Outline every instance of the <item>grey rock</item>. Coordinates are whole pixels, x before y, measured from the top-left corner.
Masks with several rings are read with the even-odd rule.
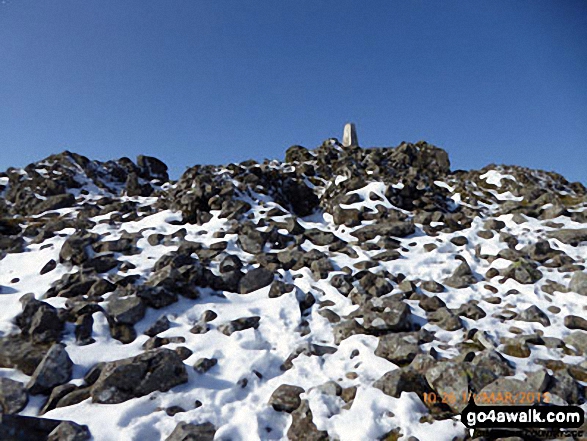
[[[41,362],[35,370],[27,386],[31,394],[48,394],[53,387],[66,383],[71,379],[73,364],[63,344],[55,344],[49,350]]]
[[[229,323],[218,326],[218,331],[228,336],[232,335],[235,332],[237,332],[252,328],[255,329],[258,327],[261,317],[257,316],[252,316],[250,317],[245,317],[230,321]]]
[[[166,315],[161,317],[146,330],[145,330],[144,334],[150,336],[148,337],[153,337],[160,333],[165,331],[170,328],[170,322]]]
[[[547,236],[561,241],[561,242],[575,246],[577,246],[582,242],[587,241],[587,228],[579,229],[561,229],[554,231],[548,232]]]
[[[313,421],[313,415],[311,411],[307,400],[303,400],[299,407],[294,411],[292,413],[292,422],[287,433],[287,438],[291,441],[325,441],[330,440],[327,431],[319,431]]]
[[[188,378],[185,366],[177,353],[165,348],[145,352],[135,357],[115,361],[107,363],[102,367],[99,378],[92,387],[91,392],[92,401],[96,403],[110,404],[123,402],[133,398],[146,395],[157,390],[166,391],[177,385],[187,382]]]
[[[36,368],[42,361],[50,346],[44,343],[40,344],[33,343],[26,339],[21,335],[13,335],[4,337],[0,337],[0,367],[9,368],[18,368],[27,375],[32,375]]]
[[[529,322],[536,322],[540,323],[546,327],[551,325],[550,321],[547,315],[535,305],[532,305],[526,309],[519,314],[517,318],[519,320]]]
[[[457,268],[452,275],[444,280],[443,284],[453,288],[462,289],[460,288],[465,288],[477,282],[477,280],[473,274],[468,264],[464,260]]]
[[[133,325],[142,319],[145,314],[145,306],[142,299],[136,296],[119,297],[114,295],[109,300],[107,308],[108,313],[116,322],[126,324]]]
[[[569,289],[581,295],[587,296],[587,273],[580,271],[575,271],[573,275],[569,284]]]
[[[434,293],[441,293],[445,291],[445,287],[441,284],[435,281],[431,280],[427,281],[425,281],[421,283],[420,287],[424,290]]]
[[[386,394],[395,398],[399,398],[402,392],[415,392],[422,398],[424,393],[429,393],[431,390],[423,374],[409,367],[404,367],[388,372],[373,383],[373,387],[377,388]]]
[[[14,414],[19,412],[25,407],[28,402],[28,393],[23,383],[3,377],[0,380],[0,408],[4,414]]]
[[[564,342],[568,345],[573,346],[578,352],[583,354],[587,353],[587,333],[579,330],[571,333],[564,338]]]
[[[274,273],[264,268],[260,267],[249,271],[240,279],[239,288],[239,294],[247,294],[270,285],[274,279]]]
[[[362,308],[363,316],[364,320],[363,327],[368,333],[373,333],[394,332],[409,331],[411,327],[411,323],[412,315],[409,307],[406,303],[388,298],[372,298]]]
[[[486,315],[485,311],[477,305],[473,300],[469,302],[462,305],[456,310],[454,312],[456,315],[465,317],[472,320],[478,320],[485,317]]]
[[[381,222],[359,228],[350,234],[362,242],[368,241],[377,237],[377,236],[386,237],[386,236],[403,237],[409,236],[415,232],[415,227],[412,221],[389,221],[385,222]]]
[[[217,359],[215,358],[200,358],[194,363],[193,367],[196,372],[201,373],[205,373],[217,364]]]
[[[73,422],[67,421],[62,421],[48,436],[47,441],[83,441],[90,440],[91,436],[90,432],[87,426],[83,425],[79,425]]]
[[[510,376],[515,374],[515,370],[505,358],[498,352],[494,350],[485,350],[475,355],[475,356],[471,363],[476,367],[487,369],[494,373],[498,377]]]
[[[27,336],[35,343],[46,343],[58,341],[64,325],[63,321],[59,316],[57,309],[47,303],[35,299],[32,294],[28,294],[20,298],[23,308],[23,312],[16,317],[15,321],[21,330],[23,335]]]
[[[501,272],[504,277],[511,278],[523,284],[531,284],[535,283],[542,278],[542,272],[538,270],[536,264],[526,259],[520,258],[515,262]]]
[[[462,399],[463,395],[468,393],[469,389],[469,378],[464,365],[460,363],[456,363],[452,361],[447,361],[438,363],[427,371],[425,376],[428,383],[440,396],[453,397],[458,398],[454,401],[447,404],[456,412],[461,412],[467,405],[466,401]]]
[[[201,424],[193,424],[182,422],[180,422],[165,441],[213,441],[216,431],[214,424],[208,422]]]
[[[21,441],[25,440],[30,441],[38,440],[57,441],[85,441],[90,439],[90,435],[86,426],[81,426],[73,422],[17,415],[0,414],[0,439],[7,441]],[[62,423],[72,426],[76,430],[60,430],[53,434]],[[73,433],[86,433],[88,436],[66,437]]]
[[[269,400],[268,404],[272,406],[277,411],[291,413],[299,407],[301,403],[300,394],[305,392],[303,388],[294,385],[282,384],[273,392]]]
[[[353,335],[360,334],[365,334],[366,330],[359,324],[353,319],[347,319],[349,320],[344,320],[334,325],[332,328],[334,339],[335,344],[340,344],[344,340],[349,337]]]
[[[429,321],[434,324],[445,330],[450,331],[454,331],[462,328],[463,327],[462,323],[460,319],[457,315],[453,314],[452,311],[445,307],[441,307],[427,315]]]
[[[401,333],[388,334],[379,338],[379,342],[374,354],[386,359],[399,366],[403,366],[410,363],[420,351],[419,346],[419,332]]]

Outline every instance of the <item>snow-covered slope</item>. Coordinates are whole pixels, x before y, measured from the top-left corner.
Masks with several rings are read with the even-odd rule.
[[[296,145],[287,150],[285,161],[192,167],[176,182],[169,181],[164,163],[148,156],[101,163],[67,152],[0,175],[0,402],[4,415],[0,435],[12,428],[26,438],[34,428],[57,439],[133,440],[188,439],[244,440],[442,440],[472,439],[458,416],[472,392],[481,400],[492,392],[512,392],[518,405],[535,399],[584,406],[587,379],[587,273],[587,192],[580,183],[570,183],[558,174],[512,166],[490,166],[478,171],[451,171],[447,152],[423,142],[390,148],[341,147],[334,138],[312,151]],[[42,423],[40,419],[11,419],[8,414],[69,421],[77,424]]]

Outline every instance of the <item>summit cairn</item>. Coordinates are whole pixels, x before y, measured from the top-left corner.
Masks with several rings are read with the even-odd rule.
[[[359,146],[358,141],[355,124],[353,123],[348,123],[344,126],[343,139],[342,143],[344,147]]]

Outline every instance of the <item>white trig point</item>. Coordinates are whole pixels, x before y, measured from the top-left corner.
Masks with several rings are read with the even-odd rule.
[[[348,123],[344,126],[343,139],[342,143],[344,147],[357,146],[359,145],[356,130],[355,123]]]

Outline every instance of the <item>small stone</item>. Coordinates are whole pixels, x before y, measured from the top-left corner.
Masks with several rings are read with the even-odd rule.
[[[299,407],[301,403],[300,394],[304,393],[304,389],[295,385],[282,384],[273,392],[269,400],[269,404],[277,411],[291,413]]]
[[[217,359],[215,358],[200,358],[194,363],[193,367],[196,372],[201,373],[205,373],[217,364]]]

